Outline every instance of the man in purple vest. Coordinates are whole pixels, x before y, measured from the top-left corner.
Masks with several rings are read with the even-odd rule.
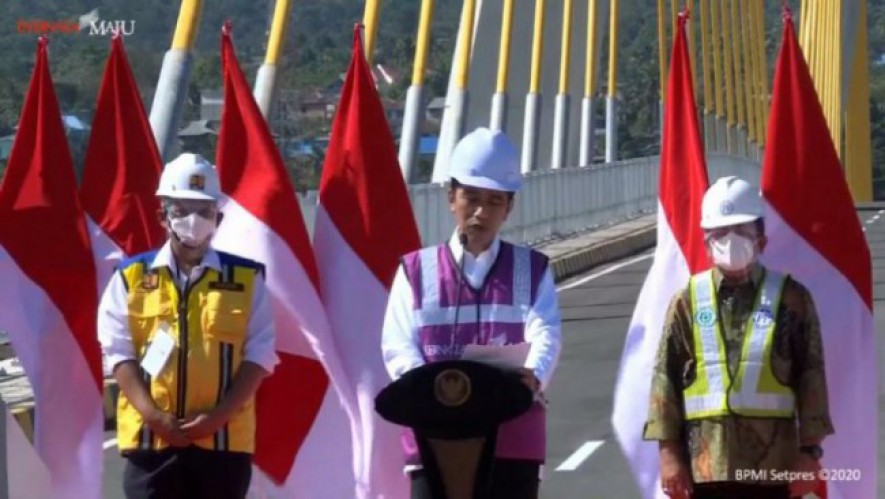
[[[522,183],[517,151],[505,134],[480,127],[462,139],[452,153],[449,174],[451,182],[447,198],[457,226],[448,242],[405,255],[392,285],[385,319],[382,342],[383,357],[391,378],[396,380],[406,372],[429,362],[459,359],[466,346],[472,344],[499,346],[528,343],[529,351],[522,370],[524,383],[536,394],[536,402],[526,413],[502,425],[499,430],[493,466],[492,498],[520,499],[537,498],[541,471],[546,452],[546,413],[542,393],[548,384],[556,367],[561,347],[561,321],[552,273],[546,256],[529,248],[502,241],[498,233],[513,208],[515,195]],[[427,477],[422,470],[417,446],[410,431],[403,436],[406,471],[412,480],[412,499],[431,498]]]

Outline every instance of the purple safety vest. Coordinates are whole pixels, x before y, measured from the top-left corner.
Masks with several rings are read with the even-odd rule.
[[[502,242],[497,257],[480,289],[473,289],[465,277],[458,290],[459,268],[447,243],[409,253],[403,258],[404,270],[412,289],[414,300],[414,319],[419,331],[419,344],[426,362],[458,359],[467,344],[500,345],[524,343],[526,319],[530,308],[536,301],[539,284],[548,264],[546,256],[529,248]],[[526,413],[501,425],[499,429],[495,455],[499,458],[523,459],[544,462],[546,454],[546,411],[537,401]],[[413,432],[407,428],[402,437],[402,444],[407,464],[421,464]],[[455,330],[455,315],[459,291],[461,295],[457,330]]]

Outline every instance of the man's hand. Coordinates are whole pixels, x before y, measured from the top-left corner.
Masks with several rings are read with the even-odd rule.
[[[801,452],[796,459],[792,467],[792,471],[796,473],[797,480],[792,481],[790,485],[790,492],[791,496],[795,496],[802,497],[814,491],[816,485],[819,479],[821,467],[820,462],[807,454]]]
[[[660,455],[660,469],[662,489],[667,495],[673,499],[690,499],[692,492],[692,481],[689,470],[684,463],[679,451],[679,446],[675,443],[666,442],[661,444]]]
[[[142,417],[146,425],[161,439],[175,447],[186,447],[192,443],[181,430],[179,423],[173,415],[158,408],[151,396],[149,388],[142,378],[141,370],[135,360],[127,360],[116,365],[114,369],[114,376],[121,390],[126,396]]]
[[[540,389],[540,382],[535,375],[533,371],[527,368],[521,368],[521,374],[523,383],[533,392],[531,393],[537,393]]]
[[[234,379],[231,387],[218,405],[208,412],[188,415],[181,423],[181,429],[189,439],[194,440],[208,437],[213,435],[242,409],[249,399],[254,396],[261,382],[269,374],[262,368],[253,362],[245,361],[241,365]]]
[[[174,447],[188,447],[192,442],[182,429],[178,421],[173,414],[158,409],[149,413],[145,418],[145,422],[150,428],[161,439],[167,442]]]
[[[213,411],[208,413],[202,413],[187,419],[183,422],[181,428],[185,435],[192,440],[196,440],[208,437],[214,435],[227,421],[220,417]]]

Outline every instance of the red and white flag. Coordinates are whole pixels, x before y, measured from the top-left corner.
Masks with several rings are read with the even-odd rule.
[[[630,465],[644,499],[665,498],[660,486],[658,443],[643,440],[643,431],[648,412],[652,373],[667,309],[672,297],[687,285],[691,275],[709,268],[710,264],[703,242],[703,233],[700,227],[702,199],[709,185],[703,147],[699,131],[685,31],[686,16],[682,13],[679,20],[679,27],[673,47],[667,90],[659,181],[659,202],[657,216],[657,245],[652,266],[641,290],[627,335],[615,389],[612,421],[617,439]]]
[[[280,155],[237,61],[230,35],[230,27],[226,26],[222,34],[222,53],[224,88],[224,105],[216,159],[223,192],[227,197],[223,206],[224,218],[212,242],[215,248],[263,263],[266,267],[267,287],[275,319],[276,349],[281,361],[271,376],[264,380],[256,398],[257,431],[254,461],[262,473],[253,474],[253,492],[259,496],[312,498],[353,497],[355,485],[351,452],[354,426],[341,402],[346,386],[328,324],[319,295],[316,265],[298,202]]]
[[[813,297],[821,324],[830,407],[835,433],[824,440],[823,468],[840,472],[822,486],[817,495],[831,499],[877,498],[878,386],[877,347],[872,310],[872,274],[870,253],[806,63],[796,39],[791,15],[788,10],[784,16],[783,40],[776,68],[761,184],[766,204],[766,229],[769,243],[761,259],[765,264],[792,275],[808,288]]]
[[[95,266],[86,224],[77,193],[75,174],[48,65],[47,40],[42,38],[38,43],[36,61],[7,168],[0,188],[0,251],[0,329],[6,330],[32,386],[35,402],[35,448],[49,470],[54,497],[97,498],[101,497],[103,416],[101,353],[95,330],[98,303]]]
[[[162,167],[161,160],[135,80],[125,54],[122,37],[118,34],[114,36],[98,96],[95,114],[85,159],[80,197],[89,227],[95,259],[99,287],[102,292],[120,260],[161,246],[165,239],[165,231],[159,223],[157,215],[160,204],[155,195]]]
[[[400,444],[400,428],[381,419],[374,411],[374,397],[391,381],[384,367],[381,351],[381,334],[388,295],[401,256],[420,247],[420,239],[406,188],[398,163],[396,149],[364,55],[359,29],[355,27],[352,59],[342,91],[322,175],[315,225],[314,248],[319,269],[322,295],[347,377],[352,387],[351,402],[358,406],[360,418],[360,439],[355,450],[359,497],[407,498],[409,494]]]

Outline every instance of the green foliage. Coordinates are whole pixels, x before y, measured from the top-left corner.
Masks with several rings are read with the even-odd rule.
[[[169,49],[181,2],[154,0],[43,0],[36,2],[8,2],[3,5],[4,15],[0,25],[0,43],[4,57],[0,70],[0,136],[9,133],[16,122],[33,65],[35,35],[18,34],[16,23],[20,20],[72,21],[98,7],[101,19],[135,20],[135,34],[125,39],[128,57],[147,108],[151,104],[164,53]],[[657,3],[653,0],[621,0],[619,27],[620,156],[625,158],[658,153],[659,131],[657,48]],[[364,2],[352,0],[294,0],[279,72],[280,89],[304,89],[331,85],[346,72],[350,57],[354,23],[362,21]],[[195,119],[199,114],[200,91],[221,87],[220,29],[225,20],[232,20],[234,41],[242,68],[251,81],[263,59],[274,0],[216,0],[203,3],[203,16],[195,44],[192,74],[184,119]],[[64,111],[91,115],[111,39],[81,34],[50,34],[50,61],[59,99]],[[411,68],[421,1],[415,0],[383,0],[374,61],[399,72],[397,83],[384,91],[384,97],[402,100],[411,79]],[[885,55],[885,0],[872,0],[868,3],[872,134],[875,167],[885,166],[885,66],[874,64]],[[445,95],[462,0],[436,0],[426,83],[431,96]],[[780,40],[782,2],[765,2],[768,73],[770,82]],[[315,185],[322,162],[322,156],[289,161],[288,166],[299,189]],[[329,121],[317,120],[299,124],[298,136],[328,133]],[[601,80],[604,84],[608,52],[606,36],[602,47]],[[798,20],[800,1],[791,0]]]

